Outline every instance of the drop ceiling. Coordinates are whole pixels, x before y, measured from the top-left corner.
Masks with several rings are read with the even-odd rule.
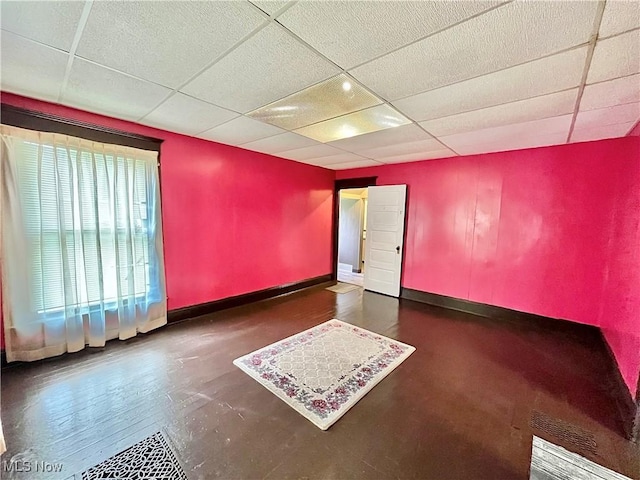
[[[640,119],[640,0],[574,1],[256,1],[28,2],[1,1],[1,90],[54,102],[147,125],[331,169],[342,169],[596,140],[627,135]]]

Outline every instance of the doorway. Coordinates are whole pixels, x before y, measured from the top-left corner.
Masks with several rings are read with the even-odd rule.
[[[333,272],[332,279],[361,286],[366,290],[398,298],[401,290],[401,276],[404,253],[404,238],[407,191],[407,185],[394,185],[376,186],[376,177],[335,180],[334,195],[333,248]],[[339,255],[339,249],[344,250],[345,222],[341,217],[352,217],[349,236],[359,238],[361,243],[350,241],[356,253],[347,260],[344,255]],[[340,237],[344,239],[340,248]],[[350,198],[351,202],[345,200]]]
[[[337,281],[364,287],[364,281],[366,234],[368,187],[362,188],[351,188],[339,190],[338,195],[339,203],[338,226],[338,248],[337,271]]]
[[[356,264],[356,272],[353,271],[354,263],[344,262],[339,262],[339,257],[338,252],[339,246],[340,216],[340,192],[353,189],[361,191],[371,186],[375,186],[377,177],[363,177],[359,178],[341,179],[335,181],[334,188],[334,196],[333,233],[333,244],[332,267],[333,271],[332,280],[346,281],[350,283],[355,281],[357,285],[363,286],[363,275],[365,267],[364,263]],[[347,265],[351,264],[351,268],[344,266],[340,270],[339,263],[343,263]],[[365,249],[361,245],[360,249],[363,261]],[[364,209],[363,207],[362,230],[364,230]],[[363,231],[362,237],[366,235]],[[364,207],[364,200],[361,205]]]

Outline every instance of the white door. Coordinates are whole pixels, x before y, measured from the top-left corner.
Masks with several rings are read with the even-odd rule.
[[[396,297],[400,295],[400,280],[403,252],[403,245],[405,221],[406,185],[368,187],[367,223],[364,274],[364,289]]]

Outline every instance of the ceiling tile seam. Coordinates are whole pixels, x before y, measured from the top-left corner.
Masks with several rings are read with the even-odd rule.
[[[634,122],[634,123],[631,127],[627,132],[625,135],[625,136],[629,136],[632,131],[637,127],[640,125],[640,116],[636,122]]]
[[[598,110],[604,110],[612,108],[621,107],[629,105],[638,105],[640,109],[640,101],[636,100],[631,100],[633,101],[624,101],[621,103],[616,103],[615,105],[603,106],[581,110],[578,113],[592,112]]]
[[[69,51],[69,55],[63,79],[57,100],[59,104],[61,102],[66,90],[77,48],[79,44],[91,11],[93,4],[93,0],[86,0],[84,4],[71,47]]]
[[[250,143],[269,139],[279,135],[283,135],[286,133],[295,133],[289,130],[284,129],[283,128],[284,132],[278,133],[264,137],[247,141],[237,144],[237,146],[242,146]],[[273,126],[270,124],[266,124],[265,122],[261,122],[267,125]],[[245,117],[250,119],[255,120],[250,117]],[[300,148],[305,148],[303,147],[297,147]],[[276,128],[280,128],[282,127],[278,127]]]
[[[340,147],[332,145],[328,145],[328,142],[318,142],[319,146],[320,145],[326,145],[337,149],[342,151],[342,153],[337,153],[334,155],[340,155],[338,154],[346,153],[355,154],[355,153]],[[294,148],[278,152],[279,153],[284,153],[303,148],[310,148],[308,147],[298,147]],[[287,132],[302,136],[306,138],[311,138],[297,133],[294,131],[290,130]],[[309,147],[318,146],[318,145],[317,145],[313,145]],[[326,155],[329,156],[333,156],[331,155]],[[245,143],[249,143],[251,142],[247,142]],[[363,155],[358,155],[361,156]]]
[[[517,100],[505,102],[489,105],[482,107],[462,111],[452,114],[425,120],[418,121],[418,123],[430,122],[433,121],[446,119],[460,115],[471,113],[516,103],[534,99],[565,92],[569,92],[578,88],[580,84],[577,84],[574,86],[563,89],[547,93],[536,95],[530,96]]]
[[[261,31],[273,22],[273,20],[266,17],[262,24],[257,27],[238,41],[228,49],[206,65],[184,82],[173,90],[179,91],[202,74],[207,70],[231,53],[244,43]]]
[[[85,57],[81,56],[76,53],[74,56],[76,58],[91,64],[102,68],[136,80],[146,83],[162,87],[168,90],[172,90],[165,85],[156,82],[152,80],[148,80],[133,74],[128,73],[123,71],[100,63]]]
[[[236,111],[229,108],[222,107],[214,103],[208,102],[192,96],[185,93],[172,90],[165,98],[148,113],[144,116],[139,118],[134,122],[139,123],[150,115],[154,112],[172,97],[178,93],[185,96],[202,103],[205,103],[212,106],[228,112],[236,113],[238,116],[224,122],[225,123],[229,122],[243,115],[241,113]],[[221,124],[212,126],[201,131],[192,135],[199,135],[220,125],[223,125]]]
[[[600,80],[592,83],[587,83],[586,86],[592,86],[610,82],[630,77],[640,75],[640,72],[636,73],[632,73],[625,75],[624,75],[617,77],[612,78],[608,78],[604,80]]]
[[[308,161],[312,161],[318,159],[329,159],[332,157],[342,155],[345,153],[350,153],[354,155],[357,155],[351,152],[345,152],[341,153],[337,152],[339,153],[335,153],[318,157],[311,157],[303,160]],[[279,152],[278,155],[282,155],[297,149],[292,149],[291,150],[283,151],[284,152]],[[307,148],[313,148],[311,147],[300,147],[302,148],[298,148],[298,149]],[[297,160],[300,161],[304,161],[302,160]],[[337,163],[341,163],[339,162],[334,162]],[[363,159],[365,158],[364,156]]]
[[[266,17],[262,23],[248,34],[246,35],[224,52],[218,56],[177,87],[172,89],[172,93],[136,121],[139,122],[159,108],[167,100],[177,93],[186,94],[180,90],[183,88],[229,54],[273,22],[270,18]],[[220,108],[224,108],[218,105],[212,104]],[[165,85],[161,85],[166,88],[170,88]],[[224,109],[231,110],[226,108]]]
[[[596,130],[604,128],[618,126],[627,124],[631,123],[633,128],[637,122],[621,121],[615,121],[617,122],[596,125],[592,125],[584,127],[577,127],[574,132],[580,132],[585,131]],[[628,132],[623,135],[626,136]],[[629,133],[630,131],[633,129],[629,129]]]
[[[362,158],[360,159],[362,160],[352,160],[353,162],[360,161],[364,161],[368,160],[373,161],[378,161],[373,159],[356,154],[352,154]],[[335,162],[323,164],[323,166],[327,166],[334,165],[342,163],[348,163],[344,161],[338,161],[336,162]],[[307,159],[310,161],[316,161],[323,158],[327,158],[329,159],[332,157],[317,157],[319,158],[311,159]]]
[[[392,49],[373,58],[359,64],[344,69],[349,70],[353,70],[391,54],[408,47],[434,36],[456,27],[462,24],[479,17],[492,11],[503,7],[515,1],[516,0],[508,0],[504,2],[477,13],[469,17],[430,33],[408,43]]]
[[[351,168],[367,168],[380,166],[385,164],[381,162],[375,161],[377,160],[370,160],[370,161],[378,164],[380,165],[373,165],[361,167],[348,167]],[[356,160],[358,161],[349,162],[345,162],[333,164],[334,167],[338,165],[347,165],[349,164],[363,162],[360,160]],[[326,167],[331,167],[331,165],[327,165],[329,166],[322,166],[322,168],[327,168],[328,170],[333,170],[332,168],[328,168]]]
[[[346,70],[335,62],[326,56],[314,47],[300,37],[276,19],[274,19],[273,23],[283,30],[289,36],[302,45],[302,46],[321,58],[340,71],[335,76],[339,75],[339,73],[346,73]]]
[[[262,16],[266,19],[270,19],[271,16],[266,12],[249,0],[245,0],[249,7]]]
[[[394,99],[393,102],[395,102],[419,95],[455,85],[463,83],[467,81],[474,80],[486,76],[505,71],[514,68],[519,67],[541,60],[589,46],[591,42],[587,41],[564,49],[553,52],[549,54],[519,63],[513,64],[506,67],[491,71],[450,83],[401,97]]]
[[[225,109],[233,112],[238,113],[238,116],[230,119],[214,126],[207,128],[195,134],[196,136],[201,135],[208,131],[225,125],[242,117],[252,120],[258,121],[243,114],[229,109]],[[217,107],[219,108],[223,108],[209,102],[205,102],[204,100],[199,100],[201,101]],[[277,134],[269,135],[266,137],[262,137],[261,139],[281,134],[282,133],[275,133]],[[266,125],[273,126],[264,122],[260,122]],[[243,142],[245,143],[251,143],[250,142]],[[190,98],[195,98],[194,96]],[[281,127],[276,127],[279,128]]]
[[[0,27],[0,31],[5,32],[18,37],[30,43],[61,53],[68,55],[69,51],[47,44],[23,35],[18,33],[15,33],[9,30]]]
[[[593,27],[586,58],[582,76],[576,100],[572,119],[567,137],[566,143],[570,143],[580,107],[581,100],[584,92],[593,56],[598,39],[598,35],[602,20],[606,4],[606,0],[599,0]]]
[[[620,32],[604,37],[598,37],[598,41],[601,41],[610,39],[630,33],[635,31],[640,30],[640,26],[636,27]]]
[[[296,4],[299,2],[296,0],[288,3],[284,6],[282,7],[271,15],[269,16],[273,19],[275,19],[287,11],[291,8]]]
[[[457,155],[459,155],[459,153],[451,147],[442,141],[442,140],[431,133],[425,128],[418,123],[414,121],[415,124],[426,133],[432,137],[439,143],[445,147],[447,149],[451,151]]]

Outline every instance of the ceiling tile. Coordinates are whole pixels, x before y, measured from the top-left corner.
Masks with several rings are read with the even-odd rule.
[[[289,3],[289,1],[267,0],[252,0],[251,2],[263,11],[269,15],[272,15]]]
[[[337,68],[295,40],[278,25],[271,24],[249,39],[182,89],[186,93],[232,110],[245,113],[284,97],[339,73]]]
[[[348,162],[343,163],[333,164],[328,165],[325,167],[334,170],[342,170],[347,169],[367,167],[378,166],[382,165],[382,163],[371,160],[366,160],[362,161]]]
[[[391,144],[386,146],[365,150],[358,152],[362,155],[372,159],[379,160],[380,158],[410,154],[420,153],[438,150],[442,150],[444,148],[442,144],[435,139],[431,138],[431,139],[413,142]]]
[[[592,141],[611,138],[616,138],[625,136],[634,125],[637,122],[627,122],[627,123],[608,125],[601,125],[590,128],[576,129],[572,132],[571,143],[579,142]]]
[[[342,74],[307,88],[249,113],[247,115],[253,118],[290,130],[295,129],[377,105],[383,102],[346,75]]]
[[[636,121],[640,116],[640,102],[621,105],[586,111],[580,111],[577,116],[574,129],[584,129],[593,128],[606,125],[619,124]]]
[[[360,152],[365,150],[397,143],[404,143],[425,140],[433,138],[418,126],[414,124],[409,124],[395,128],[388,129],[332,142],[329,144],[347,151],[354,152]]]
[[[489,74],[412,96],[393,102],[394,106],[414,120],[423,121],[524,99],[576,87],[580,84],[586,59],[587,48],[583,47]]]
[[[559,132],[550,134],[538,135],[533,134],[519,137],[515,136],[509,139],[494,143],[472,144],[463,146],[458,149],[459,155],[469,155],[508,151],[549,146],[566,144],[567,132]]]
[[[587,79],[587,83],[593,83],[634,74],[640,72],[640,30],[631,32],[597,42],[593,55]]]
[[[599,31],[599,37],[602,38],[636,28],[640,27],[640,2],[636,0],[607,0],[605,6],[604,12]]]
[[[295,149],[284,151],[279,153],[279,156],[290,159],[299,160],[304,160],[334,155],[343,154],[344,151],[328,145],[322,144],[312,146]]]
[[[164,102],[157,108],[140,121],[140,123],[180,133],[193,135],[221,124],[238,116],[238,114],[177,92]]]
[[[191,2],[175,1],[155,2],[135,1],[127,2],[95,1],[93,5],[77,51],[78,56],[175,89],[265,21],[265,17],[246,2]]]
[[[301,128],[295,132],[321,142],[328,142],[372,132],[397,127],[411,122],[403,116],[397,113],[395,109],[385,104],[373,107],[363,110]]]
[[[320,144],[312,139],[290,132],[281,134],[243,144],[241,148],[272,154],[303,147],[316,145]]]
[[[500,1],[449,1],[445,2],[433,1],[378,1],[370,2],[348,1],[305,1],[298,3],[279,17],[278,21],[343,68],[351,68],[400,47],[468,18],[501,3]]]
[[[506,125],[573,113],[577,98],[578,88],[560,92],[496,106],[436,119],[420,123],[429,133],[437,137],[481,129]]]
[[[366,64],[351,71],[355,77],[387,100],[394,100],[512,66],[587,42],[590,36],[597,8],[597,2],[513,2]]]
[[[588,110],[629,103],[640,102],[640,74],[636,74],[604,82],[586,86],[584,90],[580,105],[580,110]]]
[[[362,161],[366,161],[370,159],[351,153],[343,153],[339,154],[315,158],[311,158],[303,161],[307,163],[319,166],[324,166],[341,163],[348,163]]]
[[[71,71],[66,90],[62,99],[66,104],[91,111],[121,118],[136,120],[148,113],[172,92],[167,88],[130,77],[80,59],[75,59]]]
[[[35,43],[13,34],[2,31],[1,36],[0,49],[1,67],[0,84],[2,90],[47,100],[57,101],[64,78],[68,58],[67,54],[46,46]]]
[[[209,130],[198,135],[198,137],[230,145],[239,145],[286,132],[277,127],[243,116],[240,116],[232,120]]]
[[[388,157],[376,158],[377,161],[387,164],[409,162],[427,160],[445,158],[456,156],[454,152],[449,149],[442,148],[440,149],[427,152],[423,152],[390,156]]]
[[[534,144],[536,139],[547,137],[554,142],[563,135],[566,141],[573,115],[564,115],[562,116],[497,127],[488,128],[469,132],[439,137],[442,142],[460,154],[465,154],[484,145],[499,146],[503,145],[507,146],[511,145],[526,144],[531,140]]]
[[[0,1],[0,10],[1,28],[28,38],[66,51],[70,50],[84,6],[85,2],[57,1]]]

